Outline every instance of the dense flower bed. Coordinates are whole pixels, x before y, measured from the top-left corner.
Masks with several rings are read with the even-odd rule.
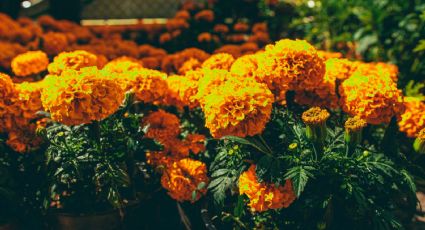
[[[398,209],[415,210],[414,185],[406,161],[425,151],[425,102],[406,96],[397,87],[397,66],[385,63],[367,63],[343,58],[340,54],[319,51],[306,41],[286,39],[262,47],[258,42],[222,46],[211,54],[198,48],[189,48],[170,54],[160,48],[121,39],[98,38],[87,28],[41,16],[36,24],[25,19],[14,21],[1,14],[1,28],[13,28],[2,34],[0,45],[8,52],[1,52],[0,62],[4,72],[0,74],[0,130],[13,154],[45,154],[44,172],[49,182],[39,189],[43,192],[46,209],[61,209],[74,212],[93,211],[90,206],[121,208],[153,184],[160,185],[177,202],[210,203],[220,212],[210,211],[237,228],[306,227],[337,228],[346,223],[352,223],[354,228],[369,226],[399,227],[404,224],[397,214]],[[176,18],[167,23],[167,32],[160,36],[161,43],[167,43],[177,29],[187,26],[184,20],[193,16],[187,11],[179,11]],[[213,12],[205,10],[195,13],[194,20],[213,21]],[[233,30],[243,32],[249,30],[248,24],[235,24]],[[201,42],[215,39],[213,35],[201,33],[197,39]],[[136,168],[149,175],[150,183],[142,182]],[[228,33],[225,25],[214,25],[215,32]],[[264,31],[263,25],[256,25],[251,30]],[[404,143],[396,136],[409,136]],[[73,201],[84,201],[79,208]]]

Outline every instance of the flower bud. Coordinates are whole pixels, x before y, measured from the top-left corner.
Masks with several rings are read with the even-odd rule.
[[[425,154],[425,128],[421,130],[417,136],[417,137],[414,142],[413,147],[415,151],[421,154]]]
[[[348,119],[347,120],[344,125],[345,129],[344,140],[345,138],[346,143],[352,144],[356,145],[361,143],[362,135],[362,129],[367,126],[367,122],[364,120],[356,116]]]
[[[326,138],[327,133],[326,126],[326,122],[330,115],[328,111],[324,109],[322,109],[318,107],[313,107],[306,111],[302,114],[302,118],[303,122],[307,125],[306,130],[306,137],[315,142],[323,142]]]

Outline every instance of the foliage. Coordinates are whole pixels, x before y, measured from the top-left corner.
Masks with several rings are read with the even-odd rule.
[[[101,210],[109,207],[122,208],[127,201],[136,199],[133,188],[132,179],[135,173],[135,167],[134,156],[143,154],[147,148],[154,148],[155,144],[146,139],[142,139],[145,131],[140,125],[140,115],[128,112],[133,103],[131,94],[128,94],[124,105],[113,115],[101,121],[87,125],[71,126],[56,123],[46,128],[43,132],[49,143],[49,147],[46,151],[48,182],[48,196],[45,201],[45,208],[51,206],[73,212],[91,212]]]
[[[344,140],[344,130],[340,128],[339,120],[335,114],[333,119],[328,122],[329,127],[327,137],[321,149],[316,146],[305,136],[305,127],[299,119],[299,114],[282,108],[273,110],[272,119],[261,136],[246,138],[225,137],[217,155],[210,168],[213,178],[211,185],[214,200],[218,203],[222,203],[225,198],[223,192],[237,185],[237,178],[247,167],[247,162],[256,162],[256,173],[260,180],[266,183],[271,183],[283,185],[286,179],[292,180],[294,191],[298,198],[292,205],[285,209],[267,211],[263,213],[246,213],[241,216],[230,215],[228,210],[225,219],[230,220],[236,226],[240,227],[238,220],[250,227],[260,226],[280,228],[307,229],[319,228],[324,229],[338,229],[342,228],[359,229],[370,226],[376,229],[401,229],[405,220],[401,220],[396,214],[396,210],[402,207],[408,212],[413,213],[415,209],[416,199],[415,194],[416,188],[410,173],[391,159],[380,145],[375,146],[364,142],[357,146],[346,144]],[[383,144],[384,135],[380,134],[380,139]],[[235,144],[239,151],[234,151]],[[355,148],[349,152],[347,148]],[[227,171],[231,171],[230,177]]]

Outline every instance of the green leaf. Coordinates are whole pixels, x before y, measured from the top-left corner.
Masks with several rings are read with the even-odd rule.
[[[290,179],[292,182],[294,189],[296,194],[298,198],[304,190],[305,186],[306,186],[309,179],[310,178],[314,178],[314,174],[310,171],[314,170],[314,168],[310,166],[296,166],[294,167],[289,169],[287,173],[285,175],[285,179]]]
[[[197,190],[201,190],[205,188],[206,184],[205,182],[200,182],[197,187]]]

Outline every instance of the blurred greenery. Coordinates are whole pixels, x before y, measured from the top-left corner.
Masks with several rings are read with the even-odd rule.
[[[306,39],[322,49],[341,52],[351,58],[361,59],[365,61],[381,61],[395,63],[400,69],[399,84],[403,89],[411,81],[420,82],[425,80],[425,63],[421,60],[425,59],[425,2],[421,0],[351,0],[347,1],[333,0],[280,0],[275,6],[263,9],[263,12],[273,15],[269,19],[269,25],[274,25],[287,21],[290,17],[290,23],[287,30],[282,31],[280,35]],[[272,8],[272,13],[266,12]],[[290,14],[279,12],[292,12]]]

